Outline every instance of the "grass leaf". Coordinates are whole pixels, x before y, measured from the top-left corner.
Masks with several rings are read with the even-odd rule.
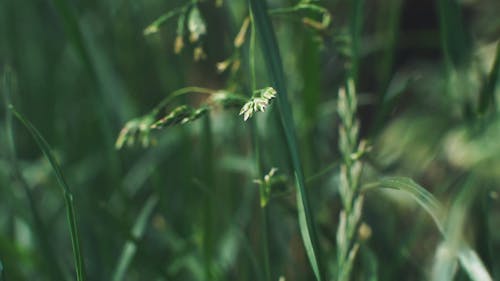
[[[314,224],[314,219],[309,204],[302,167],[301,164],[291,109],[287,96],[286,83],[284,77],[284,72],[279,49],[273,27],[267,12],[267,6],[264,0],[249,0],[251,10],[254,19],[257,32],[260,37],[260,43],[263,53],[263,55],[273,86],[277,91],[277,100],[280,116],[282,126],[283,126],[294,171],[294,175],[297,188],[297,202],[298,208],[299,224],[305,248],[314,273],[317,280],[323,280],[321,271],[320,258],[317,245],[318,244]]]
[[[137,240],[141,239],[147,226],[148,221],[155,207],[158,202],[158,197],[151,195],[140,212],[134,225],[131,232],[131,237]],[[134,256],[137,251],[137,246],[135,241],[127,240],[121,254],[112,278],[113,281],[123,280],[129,266]]]
[[[444,208],[434,196],[424,188],[411,179],[403,177],[387,177],[389,178],[384,178],[377,182],[368,186],[373,187],[390,188],[405,192],[412,196],[415,200],[433,219],[437,227],[447,241],[449,238],[445,230],[446,219],[444,216]],[[485,267],[483,263],[474,250],[462,242],[458,250],[458,256],[460,263],[471,279],[475,281],[491,281],[493,280]]]
[[[70,229],[70,233],[73,250],[77,281],[81,281],[85,280],[85,272],[83,256],[80,246],[80,239],[77,225],[77,221],[73,199],[73,196],[69,187],[64,177],[61,169],[58,163],[52,153],[49,145],[40,133],[23,115],[16,111],[11,104],[10,108],[14,114],[28,130],[31,135],[35,140],[38,146],[50,163],[53,170],[56,176],[56,178],[63,192],[67,217]]]
[[[495,102],[495,90],[497,85],[500,81],[500,42],[497,44],[496,55],[493,67],[482,89],[480,94],[479,101],[478,113],[481,114],[485,113],[489,106],[494,106]]]

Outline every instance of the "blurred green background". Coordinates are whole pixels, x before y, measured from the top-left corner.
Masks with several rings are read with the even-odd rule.
[[[263,280],[261,216],[251,144],[252,128],[234,109],[214,108],[208,115],[187,124],[150,132],[153,144],[144,148],[140,144],[117,150],[114,144],[122,127],[131,119],[144,115],[173,91],[188,86],[223,89],[249,97],[248,38],[239,52],[232,43],[248,13],[248,2],[240,0],[197,2],[208,32],[197,42],[192,43],[186,36],[181,54],[174,54],[174,44],[177,34],[177,17],[165,22],[155,34],[143,35],[144,29],[162,15],[190,2],[186,0],[104,0],[0,0],[0,59],[2,103],[0,129],[0,280],[74,280],[74,264],[63,199],[51,167],[29,134],[18,121],[12,119],[15,153],[9,145],[8,100],[34,124],[52,147],[73,192],[88,280]],[[332,14],[332,25],[320,30],[303,23],[303,17],[318,19],[318,14],[296,13],[272,16],[278,37],[306,176],[327,271],[335,271],[335,233],[341,206],[336,188],[339,182],[336,103],[337,92],[349,70],[354,70],[359,104],[360,133],[373,147],[364,160],[363,184],[389,174],[410,177],[428,189],[450,210],[461,215],[462,224],[452,225],[478,253],[495,281],[500,279],[500,205],[498,181],[500,177],[500,121],[498,117],[499,75],[500,2],[496,0],[400,0],[352,1],[326,0],[313,2],[326,8]],[[442,238],[430,218],[410,197],[391,191],[367,192],[363,217],[370,231],[356,262],[354,280],[428,280]],[[256,117],[265,171],[277,166],[281,180],[273,189],[273,197],[269,204],[269,248],[272,280],[314,280],[298,230],[292,173],[284,139],[270,106],[270,111]],[[270,86],[262,55],[257,51],[257,83],[259,88]],[[239,71],[218,73],[216,64],[234,56],[241,63]],[[186,95],[174,103],[198,106],[208,99],[202,95]],[[270,8],[290,7],[298,1],[268,0]],[[207,58],[196,62],[192,54],[201,46]],[[455,280],[469,280],[460,268]]]

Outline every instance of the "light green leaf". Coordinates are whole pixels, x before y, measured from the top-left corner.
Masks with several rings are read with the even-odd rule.
[[[446,240],[450,240],[445,230],[444,226],[446,222],[446,218],[444,215],[444,208],[432,194],[423,187],[419,185],[411,179],[403,177],[387,177],[389,178],[384,178],[372,184],[367,185],[367,189],[375,187],[388,188],[399,190],[408,194],[413,197],[418,204],[432,217],[437,227]],[[462,241],[458,250],[458,258],[462,267],[473,281],[491,281],[493,280],[482,262],[476,252]]]

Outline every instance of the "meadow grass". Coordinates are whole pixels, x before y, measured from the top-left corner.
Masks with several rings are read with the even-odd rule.
[[[497,98],[500,93],[500,55],[498,5],[492,0],[469,2],[439,0],[432,4],[416,1],[284,1],[280,0],[214,1],[183,0],[130,3],[121,1],[79,2],[60,0],[24,4],[9,0],[0,2],[0,87],[5,113],[0,121],[0,268],[0,280],[339,280],[498,280],[500,239],[495,230],[499,203],[498,191],[500,138]]]

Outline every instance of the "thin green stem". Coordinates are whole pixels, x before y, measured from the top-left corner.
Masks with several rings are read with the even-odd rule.
[[[249,61],[250,69],[251,81],[251,85],[252,93],[254,93],[257,88],[256,81],[256,69],[255,65],[256,55],[256,32],[255,28],[254,17],[252,11],[250,11],[251,28],[249,52]]]
[[[203,202],[203,214],[202,218],[203,222],[203,244],[204,276],[206,281],[216,280],[213,269],[213,253],[215,249],[214,242],[214,213],[215,197],[207,195],[205,195]],[[211,120],[209,114],[203,118],[203,137],[204,141],[203,152],[204,174],[204,180],[206,181],[206,185],[209,191],[208,194],[216,194],[216,190],[214,162],[214,149]]]
[[[306,178],[306,183],[314,182],[314,181],[331,171],[339,167],[340,164],[338,160],[331,163],[321,170],[315,174]]]
[[[269,237],[268,228],[268,210],[267,206],[262,206],[260,212],[261,217],[262,237],[263,263],[265,278],[266,281],[271,281],[269,258],[269,245],[268,241]],[[252,97],[257,89],[255,59],[256,61],[256,33],[254,16],[252,11],[250,11],[251,28],[249,54],[249,63],[251,79],[251,85]],[[258,133],[258,129],[256,119],[251,119],[250,124],[254,156],[255,160],[255,166],[258,179],[263,179],[263,174],[261,158],[260,143]],[[265,182],[259,185],[260,198],[266,192]]]
[[[151,112],[154,116],[155,115],[164,107],[174,99],[181,96],[192,93],[211,95],[217,93],[217,90],[210,89],[201,87],[191,86],[189,87],[185,87],[177,90],[173,92],[168,96],[163,99]]]
[[[269,245],[268,241],[269,237],[268,228],[268,216],[269,212],[267,206],[261,206],[260,210],[262,234],[262,250],[263,262],[262,260],[264,271],[266,281],[270,281],[271,279],[269,257]],[[263,174],[261,158],[260,151],[260,144],[257,127],[256,120],[252,119],[250,122],[250,126],[252,138],[253,150],[256,175],[258,179],[263,179]],[[260,183],[259,188],[260,198],[262,194],[266,192],[266,188],[265,183]]]

